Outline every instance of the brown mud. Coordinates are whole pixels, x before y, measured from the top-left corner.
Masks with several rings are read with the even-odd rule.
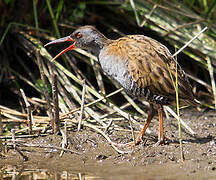
[[[7,179],[13,175],[16,171],[17,179],[24,179],[30,176],[27,172],[29,172],[34,179],[125,179],[212,179],[216,179],[216,113],[212,111],[201,112],[194,110],[181,110],[181,118],[197,133],[196,137],[191,136],[187,131],[183,129],[183,144],[185,159],[183,163],[180,160],[180,152],[178,140],[178,130],[177,121],[171,118],[164,123],[166,136],[171,140],[166,145],[158,146],[154,146],[157,140],[158,121],[155,117],[150,125],[151,135],[146,135],[147,139],[145,145],[141,144],[133,148],[124,148],[123,151],[131,151],[127,154],[118,154],[104,138],[99,134],[88,128],[84,128],[79,133],[74,130],[69,131],[69,148],[81,154],[67,152],[60,157],[60,151],[55,149],[30,147],[21,148],[22,152],[28,157],[28,161],[24,161],[22,157],[13,149],[9,150],[5,157],[0,157],[0,177]],[[41,137],[25,141],[29,143],[51,146],[61,146],[61,136],[53,136]],[[109,135],[113,142],[124,143],[128,142],[132,139],[130,132],[111,131]],[[136,132],[141,127],[135,127]]]

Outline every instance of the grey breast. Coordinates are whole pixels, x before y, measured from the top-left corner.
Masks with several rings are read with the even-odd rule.
[[[165,97],[159,95],[153,94],[152,93],[148,88],[149,87],[138,87],[137,83],[134,81],[128,70],[128,64],[126,59],[123,63],[120,57],[111,54],[107,56],[106,49],[102,49],[98,57],[101,66],[104,72],[121,86],[124,88],[127,93],[133,96],[140,97],[144,99],[149,101],[154,102],[161,104],[168,104],[169,99]]]
[[[125,89],[128,94],[135,96],[142,96],[146,95],[147,91],[147,89],[145,88],[140,88],[138,87],[136,82],[133,79],[128,70],[128,64],[126,59],[124,62],[123,62],[120,57],[111,54],[107,56],[106,49],[102,49],[100,53],[98,58],[101,66],[104,72],[110,77],[114,80]]]

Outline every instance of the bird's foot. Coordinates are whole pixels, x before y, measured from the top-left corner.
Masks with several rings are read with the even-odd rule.
[[[154,147],[157,147],[161,145],[165,145],[165,141],[164,140],[162,141],[159,140],[158,142],[154,144]]]
[[[162,137],[164,138],[159,138],[157,143],[155,143],[154,147],[156,147],[160,145],[166,145],[170,140],[171,142],[171,139],[166,137]]]
[[[147,141],[143,140],[142,139],[142,138],[138,136],[136,140],[137,141],[132,141],[128,143],[116,143],[112,142],[111,144],[119,148],[120,148],[131,147],[129,148],[135,147],[135,146],[140,144],[142,142],[146,143],[145,142]]]

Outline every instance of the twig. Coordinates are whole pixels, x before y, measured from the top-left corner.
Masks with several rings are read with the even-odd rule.
[[[55,61],[53,63],[55,64],[57,68],[63,72],[69,77],[71,78],[76,82],[81,85],[82,85],[82,81],[75,76],[75,75],[65,68],[59,63]],[[49,60],[50,61],[52,61],[53,58],[50,55],[46,50],[45,48],[42,48],[40,52],[42,56],[43,56]],[[87,85],[86,84],[86,89],[95,96],[99,98],[102,96],[94,89],[93,89]],[[75,51],[82,52],[83,55],[83,52],[85,56],[86,54],[94,59],[94,60],[97,59],[95,56],[91,55],[83,50],[79,49],[75,49]]]
[[[147,14],[149,18],[151,16],[154,11],[158,6],[158,4],[154,4],[154,5],[149,13],[150,14]],[[143,27],[145,24],[147,20],[146,17],[141,24],[140,27]]]
[[[94,87],[91,83],[87,78],[86,75],[83,74],[83,73],[77,66],[73,61],[73,59],[72,61],[70,56],[69,58],[67,54],[65,54],[65,56],[68,61],[70,66],[74,71],[77,75],[78,78],[81,79],[85,79],[86,80],[86,84],[88,84],[93,90]],[[77,52],[76,56],[78,54]]]
[[[183,48],[184,49],[194,40],[201,34],[209,28],[207,27],[204,28],[190,40],[181,48],[175,53],[171,56],[174,57],[180,53],[182,50],[183,52]]]
[[[187,76],[191,79],[204,86],[208,89],[211,90],[211,86],[205,82],[200,79],[197,78],[189,74],[185,73],[186,75]]]
[[[25,70],[28,76],[27,80],[28,79],[26,82],[28,82],[26,83],[31,82],[28,84],[32,83],[34,87],[35,86],[36,87],[37,80],[33,71],[28,66],[25,62],[22,57],[15,53],[14,55],[16,58],[16,59],[22,67],[24,72],[24,70]],[[18,76],[22,76],[21,75],[17,73],[19,72],[15,69],[10,68],[10,72],[12,69],[13,73],[18,74]],[[22,74],[24,74],[23,72]],[[24,78],[23,80],[25,80]]]
[[[214,71],[212,66],[211,61],[209,57],[205,58],[207,59],[208,68],[211,81],[213,95],[214,97],[215,111],[216,109],[216,86],[214,78]]]
[[[42,81],[43,81],[44,89],[44,96],[47,102],[48,106],[48,114],[50,119],[52,120],[53,118],[51,103],[48,91],[47,81],[45,75],[42,64],[41,58],[38,50],[36,50],[36,57],[40,73]]]
[[[90,103],[85,105],[84,107],[88,107],[101,101],[118,93],[122,91],[124,89],[122,88],[119,89],[113,92],[106,96],[100,98]],[[80,106],[79,108],[73,110],[69,112],[68,112],[61,116],[61,118],[66,118],[68,115],[80,110]]]
[[[101,119],[104,119],[113,114],[117,112],[114,110],[113,111],[109,111],[109,112],[101,116]],[[124,104],[121,106],[120,105],[120,109],[124,109],[129,107],[130,106],[132,105],[130,103],[126,103]],[[123,118],[124,118],[124,117],[123,116]]]
[[[3,131],[2,118],[1,109],[0,111],[0,136],[3,135]]]
[[[167,106],[165,106],[166,109],[177,119],[178,119],[181,124],[188,130],[189,130],[192,135],[195,135],[196,134],[190,127],[185,124],[187,123],[183,123],[185,122],[179,117]],[[175,53],[171,56],[174,57],[178,54],[185,48],[194,40],[202,33],[206,30],[207,30],[207,27],[205,27],[205,28],[200,31],[200,32],[189,41],[181,48]],[[176,85],[174,84],[175,89],[176,89]]]
[[[97,63],[92,59],[90,57],[90,61],[92,65],[92,67],[94,71],[97,82],[98,85],[102,94],[106,94],[105,89],[102,78],[101,72],[100,72],[98,63]]]
[[[21,94],[24,100],[27,110],[28,118],[27,116],[28,126],[28,131],[31,136],[32,133],[32,123],[33,117],[31,109],[31,106],[29,102],[28,102],[24,92],[23,89],[20,89]]]
[[[96,112],[93,111],[93,109],[89,108],[86,107],[85,111],[96,120],[96,121],[104,126],[106,125],[105,123],[100,120],[100,115]],[[73,85],[70,87],[72,88],[67,88],[68,92],[70,92],[73,96],[74,99],[81,104],[81,100],[82,101],[79,95],[79,91],[77,91],[77,87],[76,89],[75,85]],[[95,95],[101,97],[101,96],[96,90],[92,89],[88,86],[86,84],[86,90],[88,90]],[[82,85],[81,81],[75,76],[70,72],[69,71],[67,72],[71,75],[68,77],[71,77],[77,82],[81,85]],[[68,87],[68,86],[66,82],[65,87],[67,86]],[[65,71],[67,71],[66,68]],[[77,112],[77,109],[76,110]]]
[[[181,123],[192,135],[196,135],[196,132],[193,131],[181,118],[179,119]],[[178,117],[176,113],[168,106],[164,106],[164,107],[174,118],[178,119]]]
[[[37,7],[36,2],[36,0],[33,0],[33,11],[34,15],[35,27],[37,30],[39,28],[38,21],[37,9],[36,5]]]
[[[130,3],[135,15],[136,20],[139,27],[140,27],[140,22],[136,9],[135,5],[133,0],[130,0]]]
[[[130,152],[124,151],[122,151],[118,149],[107,135],[101,130],[94,125],[90,124],[86,122],[83,122],[83,126],[85,126],[93,129],[99,133],[110,143],[114,150],[116,150],[118,153],[123,154],[128,153]],[[70,121],[74,123],[76,123],[78,122],[72,119],[68,119],[68,121]]]
[[[58,71],[58,75],[59,89],[59,96],[61,93],[62,100],[63,98],[64,103],[60,101],[58,102],[60,103],[59,108],[60,108],[62,112],[67,112],[69,111],[67,107],[65,105],[66,103],[69,108],[69,109],[73,109],[76,108],[76,105],[74,101],[71,101],[71,97],[72,96],[68,96],[68,92],[71,95],[73,94],[72,91],[76,86],[75,84],[68,83],[70,82],[69,77],[65,75],[62,71]]]
[[[34,27],[29,25],[30,24],[26,25],[28,24],[23,24],[15,22],[12,22],[8,24],[4,32],[3,31],[3,35],[1,37],[0,42],[0,46],[1,46],[10,28],[14,26],[19,26],[17,27],[21,26],[19,27],[31,28],[33,30],[38,30],[44,32],[50,32],[47,30],[38,28],[38,29]]]
[[[17,138],[30,138],[41,137],[49,135],[47,134],[42,134],[38,135],[19,135],[15,137]],[[0,139],[12,139],[12,136],[0,136]]]
[[[37,91],[40,93],[42,93],[41,89],[40,89],[36,86],[35,85],[34,83],[33,83],[23,76],[16,71],[9,67],[7,68],[20,79],[22,80],[27,84],[32,87]]]
[[[82,174],[80,173],[78,173],[79,180],[82,180]]]
[[[176,82],[173,83],[175,83],[176,91],[176,108],[178,120],[178,126],[179,136],[180,152],[181,156],[181,160],[183,163],[185,159],[184,156],[183,146],[182,139],[182,131],[180,117],[180,112],[179,103],[178,84],[178,70],[177,57],[176,59],[176,73],[175,71]]]
[[[177,115],[176,117],[178,121],[179,140],[180,145],[181,159],[182,163],[184,160],[184,154],[182,140],[182,135],[181,126],[182,122],[180,118],[179,104],[178,89],[178,74],[177,76],[178,70],[177,71],[178,66],[177,61],[176,59],[176,73],[175,75],[176,81],[174,81],[171,73],[169,67],[168,67],[170,74],[171,79],[176,92],[176,99]],[[203,29],[196,35],[190,40],[181,48],[175,53],[171,56],[174,57],[181,52],[185,48],[194,40],[202,33],[206,30],[207,30],[207,27],[206,27]],[[168,109],[167,109],[168,111],[170,110]]]
[[[16,145],[15,140],[16,142],[15,135],[15,129],[11,129],[12,137],[13,148],[15,149],[16,147]]]
[[[57,76],[53,71],[52,76],[52,91],[53,95],[54,111],[54,116],[52,120],[53,121],[52,123],[54,135],[55,133],[56,135],[59,131],[59,123],[60,125],[59,118],[59,111],[58,96],[57,80]]]
[[[196,24],[200,24],[202,22],[206,20],[203,19],[200,19],[196,20],[196,21],[184,24],[177,25],[175,28],[171,29],[170,29],[166,32],[161,35],[163,37],[169,35],[169,34],[174,32],[180,29],[185,27],[190,26],[190,27]]]
[[[134,102],[134,100],[124,91],[121,92],[122,94],[125,98],[136,110],[138,112],[143,115],[147,114]]]
[[[84,110],[85,97],[86,89],[86,83],[84,78],[83,83],[82,98],[81,103],[81,107],[80,116],[78,124],[78,132],[81,128],[81,126]]]
[[[128,114],[128,120],[129,120],[129,123],[131,128],[132,139],[133,138],[134,146],[136,144],[135,134],[134,134],[134,130],[132,125],[132,122],[130,117],[130,114]],[[135,147],[135,146],[134,147]]]
[[[103,125],[103,126],[107,126],[105,125],[107,124],[101,121],[99,113],[94,111],[92,108],[86,107],[85,106],[85,111],[93,118],[99,123]],[[77,89],[71,88],[70,91],[73,95],[74,99],[81,105],[81,101],[82,101],[77,91],[75,90]],[[86,84],[86,90],[88,86]]]
[[[56,20],[51,6],[50,1],[51,0],[46,0],[46,2],[50,15],[52,19],[53,24],[57,37],[60,38],[60,34]]]
[[[23,157],[24,161],[27,161],[28,159],[28,157],[23,154],[16,145],[16,142],[15,131],[16,133],[15,129],[11,129],[12,137],[12,142],[14,150],[15,150]]]
[[[108,131],[113,122],[113,119],[111,119],[105,129],[104,132],[105,133]]]
[[[65,125],[64,132],[61,128],[60,131],[62,135],[62,139],[61,146],[63,149],[66,148],[68,140],[67,142],[67,133],[66,122],[68,121],[65,121]],[[59,156],[62,157],[62,156],[64,152],[64,150],[62,150]]]
[[[28,157],[23,154],[17,146],[16,145],[15,149],[22,157],[24,161],[28,161]]]

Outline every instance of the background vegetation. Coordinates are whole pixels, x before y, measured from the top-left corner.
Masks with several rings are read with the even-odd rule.
[[[89,123],[96,123],[100,125],[100,129],[108,128],[111,123],[110,117],[114,120],[121,121],[123,117],[129,120],[127,110],[133,111],[131,119],[134,122],[139,119],[140,114],[145,116],[145,111],[146,103],[133,100],[123,92],[109,99],[104,96],[116,90],[116,85],[113,85],[108,78],[104,76],[99,67],[96,58],[90,53],[80,50],[70,52],[53,64],[49,61],[59,52],[64,48],[62,44],[46,48],[42,46],[49,41],[69,34],[78,27],[84,25],[94,25],[109,38],[115,39],[127,34],[143,34],[156,39],[168,47],[173,54],[205,27],[209,29],[202,34],[178,55],[178,61],[185,70],[189,78],[196,96],[210,107],[214,108],[216,100],[215,84],[216,48],[216,0],[144,0],[105,0],[67,1],[61,0],[57,1],[45,0],[0,0],[0,77],[0,109],[5,130],[12,128],[6,123],[11,122],[26,123],[27,115],[26,104],[23,100],[25,96],[30,104],[31,112],[34,116],[33,130],[38,130],[38,126],[42,126],[41,124],[47,123],[58,115],[57,110],[52,106],[55,106],[55,98],[52,85],[55,80],[54,74],[57,74],[57,82],[58,94],[57,98],[60,115],[60,119],[63,120],[67,118],[74,119],[73,123],[77,123],[77,119],[88,119]],[[82,112],[79,107],[82,105],[83,80],[85,79],[86,88],[85,104],[92,103]],[[20,89],[24,89],[25,95],[22,95]],[[21,129],[25,132],[25,124]]]

